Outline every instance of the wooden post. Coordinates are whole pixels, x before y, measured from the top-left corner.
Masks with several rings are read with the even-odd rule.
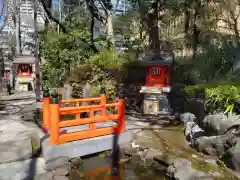
[[[92,109],[90,109],[89,116],[91,119],[94,119],[94,110]],[[93,130],[94,128],[95,130],[95,123],[90,123],[89,125],[89,129]]]
[[[118,101],[119,105],[118,110],[118,114],[117,129],[117,133],[121,133],[125,131],[125,106],[124,94],[122,88],[120,88],[118,94]]]
[[[104,87],[101,87],[100,92],[100,96],[101,98],[100,103],[101,105],[105,105],[107,102],[106,96],[105,89]],[[102,109],[101,115],[103,116],[106,116],[107,114],[107,110],[105,107],[103,108]]]
[[[50,113],[50,121],[51,119],[50,128],[50,143],[53,145],[57,145],[60,134],[59,122],[60,122],[59,104],[58,95],[56,91],[54,91],[51,95]]]
[[[50,106],[50,98],[49,89],[47,88],[45,88],[43,94],[43,121],[44,131],[47,132],[48,132],[48,131],[50,127],[50,108],[49,110]]]

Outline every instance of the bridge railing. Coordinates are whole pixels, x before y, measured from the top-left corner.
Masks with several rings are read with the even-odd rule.
[[[45,93],[43,101],[43,113],[44,127],[47,131],[50,130],[50,141],[52,145],[60,144],[72,141],[84,139],[111,134],[117,134],[121,133],[125,131],[125,105],[123,97],[119,96],[117,102],[109,104],[107,104],[106,99],[106,95],[102,92],[100,97],[68,100],[58,100],[58,94],[56,93],[51,94],[51,98],[49,97],[49,93]],[[70,127],[74,126],[85,125],[88,124],[89,128],[86,130],[81,131],[62,134],[60,132],[60,128]],[[61,104],[73,104],[85,102],[92,102],[94,101],[99,101],[99,104],[93,105],[80,106],[70,107],[65,107]],[[111,121],[116,120],[117,122],[115,126],[97,128],[96,123]],[[75,115],[75,119],[67,120],[61,120],[61,117],[65,115]],[[113,108],[117,109],[117,113],[107,113],[109,108]],[[82,113],[88,113],[88,117],[83,118],[79,115]],[[96,115],[96,112],[100,112],[100,114]]]

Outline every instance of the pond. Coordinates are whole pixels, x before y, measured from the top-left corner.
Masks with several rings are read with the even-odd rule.
[[[83,165],[77,170],[72,171],[70,180],[106,180],[110,179],[125,180],[141,180],[145,179],[154,180],[166,180],[168,179],[163,171],[160,171],[154,170],[150,167],[145,167],[138,164],[134,164],[130,161],[124,160],[125,159],[120,160],[119,164],[118,173],[119,171],[118,176],[112,176],[112,157],[108,156],[103,156],[100,155],[96,156],[88,157],[84,159],[83,160]]]

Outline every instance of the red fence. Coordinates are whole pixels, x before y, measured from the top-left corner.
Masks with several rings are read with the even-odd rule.
[[[112,134],[117,134],[121,133],[125,131],[125,104],[123,98],[119,98],[116,103],[107,104],[105,94],[101,94],[100,97],[68,100],[58,100],[58,96],[57,93],[53,93],[50,98],[49,93],[44,93],[43,104],[43,115],[44,127],[47,131],[50,130],[50,141],[52,145],[55,145],[77,140],[85,139],[90,138]],[[82,125],[86,124],[90,127],[86,130],[64,134],[60,134],[60,128]],[[95,124],[101,122],[112,121],[114,120],[118,121],[115,126],[96,128]],[[75,119],[61,120],[61,116],[65,115],[74,115]],[[99,102],[98,104],[83,106],[78,105],[84,102],[89,102],[87,103],[95,102]],[[110,108],[115,108],[117,111],[117,113],[109,113],[108,110]],[[84,118],[81,118],[81,113],[88,113],[88,117]],[[67,104],[74,105],[74,107],[63,107]],[[100,114],[96,116],[96,112],[100,112]]]

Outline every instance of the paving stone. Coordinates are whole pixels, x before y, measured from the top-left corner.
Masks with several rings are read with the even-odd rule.
[[[15,139],[9,140],[5,142],[0,142],[0,162],[3,163],[5,162],[17,160],[24,157],[29,156],[32,154],[32,147],[31,138],[29,137],[25,137],[20,139]]]
[[[69,180],[69,178],[65,176],[54,176],[54,178],[52,179],[57,180]]]
[[[40,174],[35,176],[33,180],[52,180],[54,176],[55,175],[51,172],[45,172],[47,173]]]
[[[139,127],[147,127],[151,124],[147,122],[135,121],[137,122],[133,122],[133,125],[135,125]]]
[[[109,150],[111,150],[113,146],[113,142],[116,138],[115,139],[115,135],[110,134],[112,135],[108,135],[102,136],[86,139],[79,140],[61,144],[56,146],[50,144],[49,138],[44,140],[42,144],[43,148],[43,152],[44,158],[46,161],[60,156],[68,156],[71,158],[84,156]],[[121,133],[118,137],[118,145],[121,147],[127,144],[132,141],[132,133],[130,132],[123,132],[125,133]]]
[[[13,162],[15,163],[0,164],[0,179],[3,180],[20,180],[24,179],[25,180],[32,179],[38,174],[42,174],[47,172],[44,170],[45,164],[45,162],[43,158],[38,158],[36,159],[31,159],[23,161]]]

